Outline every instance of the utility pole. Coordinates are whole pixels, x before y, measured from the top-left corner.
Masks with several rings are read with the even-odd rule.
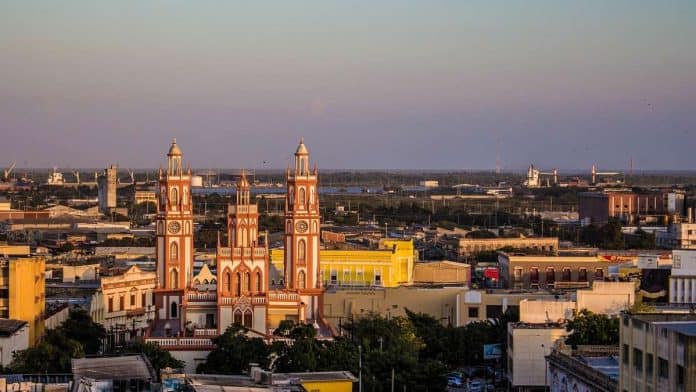
[[[391,392],[394,392],[394,386],[395,372],[394,368],[392,368],[391,377]]]
[[[362,349],[361,345],[358,346],[359,350],[359,392],[362,392]]]

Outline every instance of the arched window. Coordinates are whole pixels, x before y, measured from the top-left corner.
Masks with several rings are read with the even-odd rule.
[[[170,287],[175,289],[178,288],[179,279],[178,278],[178,272],[175,268],[170,271]]]
[[[224,273],[223,283],[224,291],[228,293],[231,292],[231,275],[229,271],[228,271]]]
[[[236,296],[241,296],[241,275],[238,271],[236,274]]]
[[[300,271],[298,274],[298,284],[297,282],[298,288],[302,289],[306,288],[306,282],[305,273],[304,271]]]
[[[299,191],[299,204],[302,206],[304,206],[306,202],[305,194],[305,190],[304,188],[300,188]]]
[[[178,203],[178,192],[176,188],[171,188],[170,194],[171,192],[170,199],[170,203],[172,206],[176,206]]]
[[[309,202],[310,204],[314,204],[315,202],[315,194],[314,187],[310,187],[310,197]]]
[[[208,285],[209,283],[210,282],[206,279],[204,279],[203,282],[204,285]]]
[[[170,318],[177,318],[178,316],[178,306],[176,302],[172,302],[170,308]]]
[[[194,281],[195,286],[196,285],[200,285],[200,283],[199,279],[196,278]]]
[[[298,249],[297,253],[298,257],[298,263],[304,263],[306,258],[306,244],[305,240],[300,240],[298,243]]]
[[[242,325],[242,315],[241,311],[237,310],[234,313],[233,319],[233,323],[238,325]]]
[[[262,285],[261,274],[260,272],[256,272],[256,290],[257,292],[261,292],[262,290]]]
[[[247,309],[244,314],[243,326],[246,328],[251,328],[252,326],[252,311],[248,309]]]
[[[178,252],[178,245],[176,242],[172,242],[170,245],[170,252],[169,257],[170,255],[170,260],[175,261],[179,259]]]
[[[188,188],[184,187],[182,200],[182,204],[184,205],[188,205]]]
[[[290,188],[289,195],[289,204],[292,206],[294,203],[294,188]]]
[[[251,292],[251,276],[249,272],[246,272],[245,275],[245,291],[249,292],[250,290]]]

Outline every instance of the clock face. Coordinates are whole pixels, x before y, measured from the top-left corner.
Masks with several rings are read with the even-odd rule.
[[[307,231],[308,229],[308,225],[307,223],[303,221],[300,221],[296,223],[296,230],[301,233],[303,233]]]
[[[168,228],[169,232],[175,234],[179,232],[181,228],[180,224],[177,222],[171,222],[170,224],[169,222]]]

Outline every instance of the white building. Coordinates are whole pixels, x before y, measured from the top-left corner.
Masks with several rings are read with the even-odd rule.
[[[673,250],[671,275],[669,281],[669,302],[675,304],[689,304],[696,303],[696,251],[692,250]]]
[[[658,248],[671,249],[696,249],[696,223],[674,223],[669,226],[667,231],[656,231],[655,234],[656,245]]]
[[[29,338],[29,327],[27,322],[25,321],[9,319],[0,319],[0,363],[4,368],[12,362],[13,352],[23,350],[28,348]]]
[[[508,350],[507,354],[508,366],[508,379],[511,389],[521,391],[540,388],[548,384],[548,371],[545,357],[549,355],[555,344],[559,339],[565,339],[568,333],[564,324],[558,323],[533,324],[521,322],[508,324]]]

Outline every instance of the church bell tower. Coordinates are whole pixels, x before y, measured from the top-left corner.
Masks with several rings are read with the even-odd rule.
[[[285,284],[288,289],[295,290],[300,294],[305,307],[305,319],[317,321],[319,317],[322,288],[319,255],[320,216],[318,190],[318,172],[316,167],[310,171],[309,153],[302,139],[295,153],[294,168],[287,168],[287,187],[285,209]]]

